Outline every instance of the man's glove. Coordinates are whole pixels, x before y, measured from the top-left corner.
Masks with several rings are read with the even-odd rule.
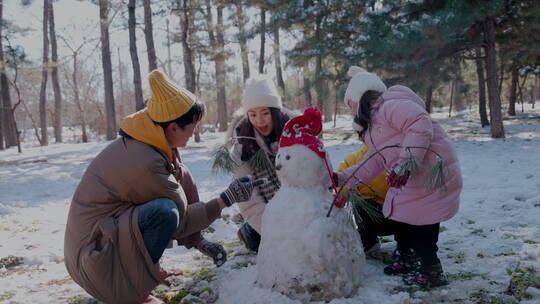
[[[233,181],[225,191],[220,194],[221,199],[223,200],[226,206],[230,206],[234,203],[248,201],[251,197],[252,192],[255,187],[264,184],[266,181],[266,179],[258,179],[254,181],[249,176],[245,176],[240,178]]]
[[[222,266],[227,260],[227,253],[223,246],[217,243],[211,242],[203,238],[197,246],[196,248],[202,253],[207,256],[213,259],[214,264],[218,267]]]
[[[401,165],[397,165],[388,171],[386,179],[387,182],[390,187],[399,188],[400,188],[406,184],[410,176],[410,170],[403,169]]]

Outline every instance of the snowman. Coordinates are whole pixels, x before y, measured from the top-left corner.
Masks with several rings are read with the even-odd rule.
[[[307,108],[303,115],[293,118],[285,125],[280,142],[280,146],[276,159],[276,171],[282,186],[267,205],[262,218],[261,235],[261,243],[256,262],[257,272],[256,279],[258,285],[276,290],[292,298],[304,301],[329,301],[334,298],[353,296],[360,283],[360,272],[365,263],[365,258],[360,237],[354,226],[350,211],[346,208],[335,208],[329,217],[325,216],[333,200],[330,175],[332,170],[322,143],[316,136],[322,131],[321,112],[316,108]]]

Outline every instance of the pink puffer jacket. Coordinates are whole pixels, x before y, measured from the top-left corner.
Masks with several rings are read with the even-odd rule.
[[[398,85],[390,88],[372,105],[371,124],[365,134],[365,141],[369,148],[365,156],[365,160],[385,146],[399,144],[403,147],[410,146],[427,147],[438,153],[443,159],[445,167],[446,187],[435,191],[428,190],[425,185],[425,180],[429,169],[435,164],[437,157],[434,153],[421,149],[390,148],[382,151],[381,155],[375,155],[356,172],[355,177],[365,182],[370,181],[375,178],[382,172],[391,168],[402,160],[408,158],[411,153],[420,159],[424,165],[420,172],[410,178],[405,186],[400,189],[390,188],[385,199],[383,210],[385,217],[397,221],[415,225],[427,225],[441,222],[452,218],[458,211],[462,180],[459,162],[451,142],[442,127],[432,120],[426,110],[424,101],[409,88]],[[346,170],[338,177],[342,181],[352,175],[358,165]]]

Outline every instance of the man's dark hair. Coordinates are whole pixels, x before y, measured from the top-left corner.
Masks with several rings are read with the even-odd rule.
[[[188,125],[192,123],[200,121],[206,112],[206,108],[204,104],[195,102],[192,106],[188,112],[176,119],[166,122],[155,122],[159,125],[165,130],[168,126],[168,125],[174,122],[181,128],[184,129]]]

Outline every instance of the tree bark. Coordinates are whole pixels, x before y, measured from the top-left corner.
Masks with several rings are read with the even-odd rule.
[[[485,90],[486,83],[484,73],[484,60],[485,59],[481,58],[482,54],[481,48],[476,48],[476,66],[478,82],[479,102],[479,113],[482,127],[490,125],[489,123],[486,106],[486,88]]]
[[[497,84],[497,69],[496,60],[495,35],[495,21],[493,17],[488,17],[484,20],[483,25],[485,44],[484,48],[486,56],[486,66],[487,86],[489,98],[491,130],[491,136],[494,138],[504,138],[505,136],[502,118],[501,105]]]
[[[311,86],[311,82],[308,76],[309,70],[309,62],[306,61],[306,63],[304,63],[303,70],[303,90],[305,99],[306,107],[311,107],[313,103],[312,101]]]
[[[82,143],[88,143],[88,138],[86,126],[85,112],[82,105],[80,98],[80,92],[78,82],[78,61],[77,56],[78,56],[77,52],[73,52],[73,71],[72,78],[74,95],[75,103],[77,107],[80,114],[80,118],[79,116],[82,132]]]
[[[261,18],[260,39],[260,46],[259,67],[259,72],[260,74],[264,74],[265,54],[265,48],[266,28],[266,10],[265,8],[261,6],[260,10],[261,14]]]
[[[52,64],[51,77],[53,88],[55,102],[54,123],[54,128],[55,140],[58,144],[62,142],[62,120],[63,116],[62,113],[63,103],[61,91],[59,83],[58,70],[57,38],[56,38],[54,16],[54,8],[52,0],[50,3],[49,11],[50,17],[49,22],[50,34],[51,54]]]
[[[140,66],[137,49],[136,36],[136,0],[129,0],[128,7],[128,19],[129,41],[129,48],[133,71],[133,80],[135,96],[135,107],[136,111],[142,110],[144,107],[144,102],[142,88],[142,84]]]
[[[217,45],[218,55],[216,59],[216,72],[218,93],[217,96],[218,105],[219,127],[219,131],[227,131],[227,121],[228,119],[226,103],[226,69],[225,62],[224,37],[223,14],[224,5],[220,3],[217,8],[217,24],[216,31]]]
[[[515,106],[517,101],[517,96],[519,77],[519,69],[518,69],[514,67],[512,71],[510,94],[509,107],[507,113],[511,116],[516,116]]]
[[[112,68],[109,35],[109,0],[99,0],[100,8],[100,17],[101,39],[101,46],[102,64],[104,76],[105,103],[106,121],[107,126],[106,131],[106,139],[109,140],[116,138],[116,118],[114,100],[114,95],[112,75]]]
[[[190,40],[193,34],[192,21],[193,16],[192,15],[190,9],[191,4],[190,0],[183,0],[182,7],[182,12],[180,15],[181,40],[183,51],[183,58],[185,78],[185,84],[187,89],[194,94],[197,94],[196,79],[195,68],[193,60],[193,51],[190,45]],[[200,142],[201,138],[198,126],[194,133],[194,138],[195,142]]]
[[[0,89],[1,93],[0,108],[0,149],[7,148],[17,145],[17,131],[15,127],[15,120],[12,107],[9,84],[4,64],[0,64]],[[3,26],[0,26],[0,62],[4,62],[3,41],[3,34],[2,32]],[[0,0],[0,21],[3,17],[3,1]],[[3,144],[5,139],[5,145]]]
[[[37,139],[40,141],[40,146],[48,146],[47,120],[46,97],[46,90],[48,78],[49,52],[49,41],[48,24],[49,18],[50,0],[44,0],[43,15],[43,59],[42,76],[39,99],[40,126],[41,132],[41,137]]]
[[[283,96],[285,96],[285,87],[282,70],[282,66],[280,52],[280,51],[280,50],[279,28],[274,29],[274,55],[275,59],[276,73],[277,81],[278,85],[281,89]]]
[[[242,4],[240,0],[236,0],[235,4],[236,10],[236,16],[238,21],[239,33],[239,41],[241,53],[242,67],[243,74],[243,78],[244,84],[249,77],[250,73],[249,60],[247,43],[245,35],[246,35],[245,30],[245,23],[246,23]]]
[[[157,69],[157,62],[153,37],[152,11],[151,8],[150,0],[143,0],[144,15],[145,31],[144,29],[147,48],[148,59],[149,63],[149,70],[152,71]]]
[[[432,104],[433,88],[433,84],[429,84],[426,91],[426,111],[429,113],[431,113],[432,109]]]

